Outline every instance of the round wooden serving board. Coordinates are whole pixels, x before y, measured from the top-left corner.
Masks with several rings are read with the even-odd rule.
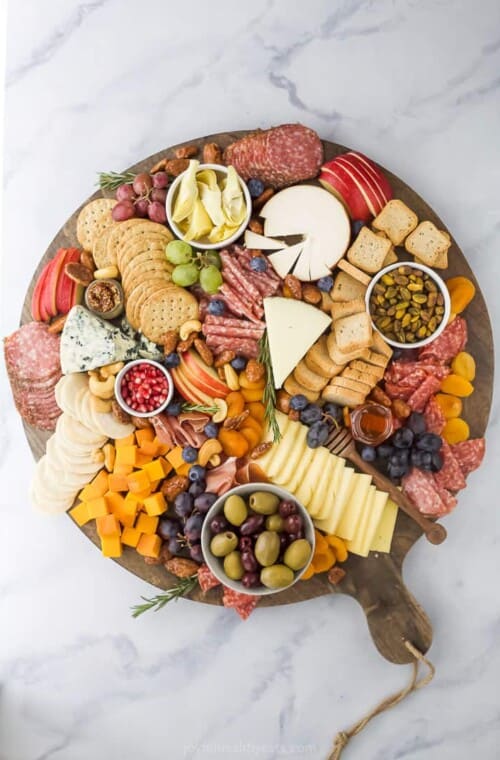
[[[432,627],[426,614],[404,585],[402,578],[402,563],[409,550],[422,534],[418,526],[400,510],[398,517],[390,555],[371,553],[367,559],[352,554],[344,565],[347,577],[337,586],[332,586],[327,580],[326,573],[305,582],[299,582],[290,590],[261,598],[260,607],[294,603],[331,593],[348,594],[359,602],[365,613],[372,637],[380,653],[392,663],[406,663],[412,661],[412,656],[402,642],[409,639],[421,652],[427,652],[432,640]],[[459,274],[467,276],[476,283],[477,293],[466,313],[469,332],[468,350],[474,355],[477,366],[474,395],[464,401],[464,416],[471,428],[471,437],[483,436],[486,428],[491,404],[494,368],[492,332],[486,304],[478,285],[463,253],[454,239],[449,252],[449,268],[444,274],[445,279]],[[76,229],[77,209],[57,234],[42,258],[30,284],[23,307],[21,323],[31,321],[30,305],[32,292],[39,272],[59,247],[77,246]],[[147,565],[135,551],[126,548],[122,557],[116,561],[123,567],[158,588],[167,590],[176,580],[160,566]],[[418,214],[419,219],[433,221],[439,228],[446,229],[446,225],[418,194],[391,172],[385,171],[394,190],[394,196],[401,199]],[[35,459],[39,459],[45,450],[45,442],[50,435],[25,424],[26,434]],[[182,145],[198,144],[201,148],[205,142],[215,142],[224,147],[248,133],[234,132],[212,135],[188,141]],[[177,145],[149,157],[128,169],[135,172],[148,171],[161,157],[173,158]],[[190,596],[192,600],[213,604],[221,604],[221,588],[209,591],[205,596],[197,589]],[[325,158],[329,160],[349,149],[344,146],[324,141]],[[98,545],[94,524],[80,528],[89,539]],[[84,202],[102,196],[99,191]]]

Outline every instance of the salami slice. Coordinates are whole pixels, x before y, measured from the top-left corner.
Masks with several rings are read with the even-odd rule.
[[[423,412],[427,402],[430,397],[439,390],[441,382],[439,379],[429,374],[424,381],[419,386],[409,397],[407,400],[408,404],[413,411]]]
[[[249,358],[257,358],[259,354],[259,346],[257,341],[253,339],[224,337],[217,335],[207,335],[206,342],[209,347],[215,349],[216,353],[223,350],[230,350],[239,355]]]
[[[225,327],[230,327],[244,330],[249,333],[251,333],[258,337],[261,337],[265,330],[265,325],[262,323],[255,323],[240,319],[211,315],[208,314],[203,325],[212,330],[212,328]]]
[[[213,574],[206,564],[202,564],[197,571],[198,581],[201,589],[204,594],[209,590],[222,584],[220,582]]]
[[[451,491],[459,491],[466,487],[466,481],[459,464],[447,442],[443,440],[443,444],[441,449],[441,453],[444,461],[443,466],[439,472],[435,473],[434,477],[435,481],[440,488],[444,488]]]
[[[414,468],[402,480],[403,491],[422,514],[437,516],[446,514],[448,510],[439,494],[432,474],[415,468]]]
[[[421,349],[419,353],[419,359],[427,359],[432,357],[438,361],[446,363],[452,360],[458,353],[464,349],[467,342],[467,326],[465,320],[458,315],[452,322],[448,324],[443,332],[433,341]]]
[[[412,388],[404,387],[395,383],[388,381],[386,381],[384,386],[386,394],[392,399],[401,399],[407,401],[412,394],[413,391]]]
[[[21,381],[43,380],[53,375],[60,370],[59,352],[60,342],[60,335],[48,332],[48,326],[37,321],[25,324],[4,340],[4,350],[6,364],[9,376]]]
[[[473,471],[480,467],[484,457],[485,451],[485,438],[478,438],[461,442],[451,446],[452,453],[459,465],[465,478]]]
[[[223,600],[223,605],[228,608],[234,608],[242,620],[246,620],[255,608],[257,606],[258,598],[257,596],[237,592],[227,587],[224,587]]]
[[[223,265],[222,274],[225,279],[229,274],[247,295],[248,295],[249,299],[261,304],[262,299],[260,293],[241,268],[237,259],[233,258],[228,251],[221,251],[220,255]]]
[[[450,372],[450,369],[442,364],[429,361],[393,361],[385,375],[386,379],[393,383],[410,384],[419,375],[423,380],[425,375],[433,375],[442,381]]]
[[[219,293],[222,295],[227,306],[235,315],[243,315],[253,322],[260,322],[260,317],[256,316],[248,305],[241,299],[239,294],[225,282],[219,289]]]
[[[435,483],[437,492],[443,504],[446,511],[442,514],[449,514],[456,506],[458,502],[456,497],[446,489],[441,487]]]
[[[444,427],[446,420],[443,412],[436,400],[435,396],[431,396],[426,405],[424,411],[424,416],[428,433],[429,432],[440,435]]]

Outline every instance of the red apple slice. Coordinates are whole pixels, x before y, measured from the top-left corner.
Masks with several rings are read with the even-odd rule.
[[[342,202],[352,219],[358,219],[366,222],[370,220],[372,215],[364,197],[353,181],[340,170],[336,163],[332,161],[322,167],[321,173],[319,177],[319,181],[324,188],[332,193]]]
[[[71,309],[74,304],[74,300],[76,287],[76,282],[72,280],[65,273],[64,268],[67,263],[78,262],[80,255],[79,249],[71,248],[66,250],[65,256],[63,258],[63,264],[59,270],[58,279],[56,285],[56,303],[57,313],[61,314],[65,314]]]
[[[191,383],[190,379],[187,378],[183,370],[181,365],[171,370],[172,378],[176,389],[185,400],[197,404],[203,404],[211,406],[213,403],[213,397],[204,393]]]
[[[42,318],[40,307],[40,302],[52,261],[49,261],[42,270],[35,285],[32,296],[31,307],[32,318],[37,321],[44,321],[49,320],[44,311],[44,315]]]
[[[181,365],[185,374],[187,379],[197,388],[204,393],[214,397],[223,398],[230,392],[228,386],[220,380],[215,370],[204,362],[197,352],[191,349],[181,355]]]
[[[357,165],[346,156],[339,156],[337,159],[337,166],[342,168],[351,178],[365,198],[367,204],[373,216],[376,216],[381,210],[385,204],[382,195],[378,190],[373,180],[365,171],[360,169]]]
[[[61,254],[62,249],[60,249],[50,263],[40,296],[40,313],[43,320],[48,321],[58,313],[52,298],[54,277],[57,278],[57,269],[60,265],[62,255]]]
[[[362,154],[354,151],[351,151],[344,155],[356,163],[360,169],[363,168],[371,177],[376,183],[385,203],[389,202],[393,197],[393,193],[392,188],[387,178],[378,165]]]

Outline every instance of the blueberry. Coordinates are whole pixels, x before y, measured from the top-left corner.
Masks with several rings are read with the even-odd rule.
[[[325,422],[319,421],[315,421],[311,426],[307,433],[307,445],[311,448],[316,448],[323,445],[327,440],[329,433],[329,426]]]
[[[198,456],[198,450],[192,446],[185,446],[182,451],[182,458],[185,462],[190,463],[195,462]]]
[[[365,226],[365,222],[362,220],[353,220],[352,225],[352,232],[354,236],[357,236],[362,228]]]
[[[204,493],[206,486],[205,482],[203,480],[201,481],[191,483],[188,489],[189,494],[196,498],[203,493]]]
[[[205,468],[199,465],[193,465],[189,470],[188,477],[191,482],[197,482],[205,478],[206,473]]]
[[[172,416],[177,416],[181,413],[182,409],[182,403],[179,401],[173,401],[168,404],[168,405],[165,410],[166,414]]]
[[[323,412],[334,420],[339,423],[343,423],[343,410],[340,405],[333,402],[327,402],[323,407]]]
[[[426,424],[424,415],[418,412],[412,412],[409,417],[407,421],[406,426],[416,435],[426,432]]]
[[[330,292],[333,286],[333,278],[330,276],[324,276],[317,281],[317,286],[321,291],[326,292]]]
[[[247,364],[247,360],[245,357],[241,356],[236,356],[230,363],[234,370],[240,371],[244,370]]]
[[[422,456],[424,452],[414,447],[410,453],[410,461],[412,466],[416,467],[420,469],[422,465]]]
[[[308,404],[300,413],[300,421],[307,425],[311,425],[316,422],[320,420],[322,416],[322,409],[318,405],[314,404]]]
[[[401,479],[400,478],[407,474],[409,468],[405,465],[401,465],[395,466],[391,465],[388,469],[388,474],[392,481],[397,482]]]
[[[208,422],[205,426],[203,431],[208,438],[217,438],[219,427],[216,423],[212,422]]]
[[[164,364],[166,368],[170,369],[178,367],[180,363],[180,358],[179,354],[175,352],[171,352],[171,353],[164,357]]]
[[[292,396],[290,400],[290,408],[297,411],[301,411],[306,408],[309,402],[306,397],[302,394],[297,394]]]
[[[416,436],[416,446],[417,448],[427,452],[435,452],[440,450],[442,446],[442,440],[440,436],[436,434],[432,433],[424,433]]]
[[[265,187],[263,182],[258,179],[252,178],[247,182],[247,186],[251,197],[256,198],[260,196],[264,191]]]
[[[393,452],[394,449],[392,445],[388,443],[381,443],[377,448],[377,453],[380,458],[385,459],[389,458]]]
[[[407,449],[411,447],[413,443],[414,437],[414,432],[409,428],[404,427],[397,430],[393,437],[392,441],[394,446],[399,449]]]
[[[268,265],[267,261],[261,256],[255,256],[250,259],[249,265],[252,270],[256,272],[263,272],[267,271]]]
[[[207,312],[211,315],[219,316],[225,313],[225,303],[220,299],[212,299],[208,305]]]
[[[407,465],[410,457],[410,453],[408,449],[399,449],[392,454],[389,459],[389,465],[392,467],[399,467]]]
[[[444,458],[440,451],[432,452],[432,466],[431,468],[433,472],[437,472],[441,470],[443,466],[444,462]]]
[[[363,460],[367,462],[372,462],[376,460],[377,454],[375,447],[368,445],[364,445],[361,449],[361,456]]]
[[[427,451],[422,451],[421,458],[421,463],[420,468],[424,470],[431,471],[433,468],[433,461],[432,463],[433,456],[433,452]]]

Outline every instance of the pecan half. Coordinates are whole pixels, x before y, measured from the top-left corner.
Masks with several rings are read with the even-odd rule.
[[[69,262],[64,266],[64,271],[67,276],[78,284],[87,287],[94,279],[92,270],[85,266],[77,262]]]
[[[145,564],[150,565],[158,565],[163,564],[160,558],[146,556],[144,559]]]
[[[194,145],[190,145],[188,146],[180,147],[175,151],[175,155],[177,159],[188,159],[193,157],[197,155],[198,151],[198,147]]]
[[[165,162],[164,170],[170,175],[175,177],[179,175],[187,169],[189,165],[189,159],[185,158],[176,158],[174,159],[170,159]]]
[[[310,283],[306,283],[302,285],[302,292],[303,300],[308,303],[314,305],[318,304],[322,301],[322,297],[320,289],[314,285]]]
[[[250,457],[253,460],[257,459],[264,455],[273,445],[273,443],[269,441],[270,442],[264,442],[256,446],[252,451]]]
[[[224,420],[223,427],[227,429],[233,430],[237,430],[247,418],[251,412],[247,409],[240,414],[235,416],[228,417]]]
[[[399,419],[405,419],[410,416],[412,410],[410,406],[404,400],[400,399],[394,399],[391,404],[391,408],[394,415]]]
[[[295,275],[287,274],[284,279],[284,284],[286,288],[290,291],[291,297],[297,300],[302,300],[302,285],[299,279]]]
[[[180,341],[177,345],[177,349],[176,349],[178,353],[183,353],[189,349],[193,344],[196,338],[197,334],[193,332],[189,335],[187,339]]]
[[[375,386],[372,390],[370,395],[373,400],[377,403],[389,408],[391,407],[392,401],[388,395],[378,386]]]
[[[249,223],[248,226],[250,230],[257,234],[263,234],[263,226],[259,220],[255,218],[251,218]]]
[[[247,377],[250,382],[256,382],[262,379],[265,375],[266,371],[264,365],[255,359],[250,359],[247,364],[245,371]]]
[[[161,487],[161,491],[167,501],[173,501],[175,497],[187,489],[189,485],[188,477],[176,475],[164,481]]]
[[[165,356],[175,351],[179,340],[178,333],[174,330],[166,332],[162,340],[164,351]]]
[[[194,342],[194,346],[201,357],[205,363],[209,366],[213,366],[214,362],[214,358],[213,354],[211,350],[203,339],[199,338],[195,338]]]
[[[214,364],[215,368],[220,368],[227,363],[231,362],[235,358],[236,354],[230,350],[225,350],[215,359]]]
[[[253,208],[256,210],[260,209],[274,194],[274,188],[266,188],[257,198],[253,200]]]
[[[114,399],[112,402],[112,413],[116,420],[124,424],[130,423],[131,419],[130,415],[125,411],[121,407],[118,402]]]
[[[89,269],[93,272],[96,268],[94,259],[91,252],[84,250],[82,250],[80,254],[80,263]]]
[[[222,153],[221,148],[214,142],[210,143],[206,143],[203,147],[203,163],[223,164]]]
[[[288,414],[290,407],[290,403],[291,395],[284,390],[279,390],[277,394],[277,401],[276,405],[279,411],[283,412],[284,414]]]
[[[170,572],[180,578],[187,578],[197,573],[199,566],[196,562],[190,559],[179,557],[175,557],[164,563],[165,568]]]
[[[336,585],[340,583],[346,575],[346,571],[341,567],[335,566],[329,570],[328,575],[328,580],[331,584]]]
[[[62,332],[65,323],[67,318],[67,314],[63,314],[58,316],[53,319],[49,327],[48,326],[48,331],[52,333],[58,333]]]
[[[160,552],[159,559],[161,563],[165,563],[170,560],[173,556],[172,552],[169,549],[167,543],[163,542]]]
[[[300,417],[300,413],[298,410],[290,409],[289,408],[288,416],[290,420],[295,421],[299,421]]]

